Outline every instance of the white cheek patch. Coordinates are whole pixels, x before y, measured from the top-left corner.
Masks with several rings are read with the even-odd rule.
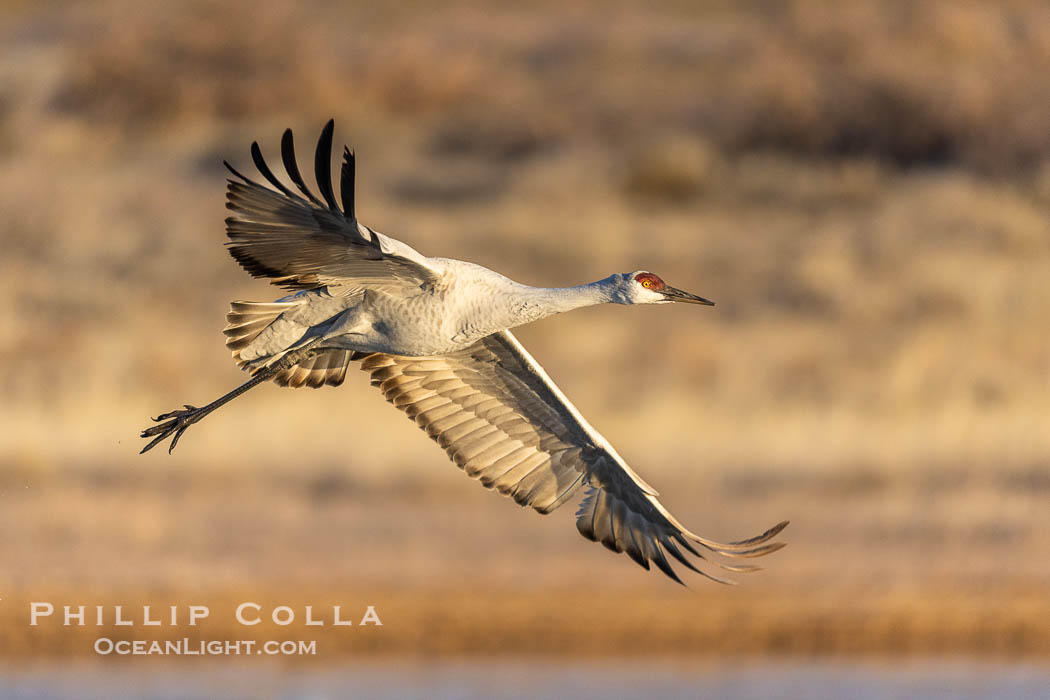
[[[657,304],[668,303],[672,301],[660,292],[655,291],[651,288],[647,289],[643,287],[640,297],[645,303]]]

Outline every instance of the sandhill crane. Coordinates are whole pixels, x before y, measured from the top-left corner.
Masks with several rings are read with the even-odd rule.
[[[190,425],[267,379],[289,387],[341,385],[350,363],[357,360],[389,401],[406,413],[470,476],[543,514],[555,510],[582,486],[586,490],[575,519],[580,533],[650,569],[650,561],[673,580],[682,583],[664,553],[703,576],[724,583],[733,582],[701,570],[678,548],[731,572],[752,572],[760,567],[725,563],[704,554],[743,559],[771,553],[784,545],[770,540],[787,525],[785,521],[750,539],[723,544],[691,533],[657,500],[657,494],[588,423],[508,329],[591,304],[713,303],[668,285],[654,273],[641,270],[570,288],[538,288],[520,284],[482,266],[453,259],[427,257],[403,243],[358,223],[354,207],[355,155],[344,147],[339,207],[332,187],[331,156],[334,122],[330,120],[323,129],[315,153],[315,178],[323,200],[310,191],[297,168],[291,129],[284,132],[281,144],[283,164],[299,195],[280,181],[267,166],[257,142],[251,145],[252,161],[273,190],[246,177],[224,161],[234,178],[228,179],[226,224],[229,252],[251,274],[295,293],[271,303],[233,301],[227,316],[226,343],[238,365],[251,373],[251,380],[209,404],[161,414],[140,436],[151,439],[143,453],[171,436],[170,453]]]

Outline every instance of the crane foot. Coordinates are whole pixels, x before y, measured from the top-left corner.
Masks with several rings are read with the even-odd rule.
[[[141,437],[146,438],[155,437],[140,451],[140,455],[146,452],[170,436],[174,435],[168,449],[170,455],[183,433],[193,424],[197,422],[210,412],[209,407],[199,408],[186,404],[185,408],[166,413],[152,419],[160,424],[146,429],[141,432]]]

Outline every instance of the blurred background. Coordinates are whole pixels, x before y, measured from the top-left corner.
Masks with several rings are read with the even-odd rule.
[[[57,682],[112,697],[112,675],[95,673],[94,638],[245,638],[227,611],[236,601],[378,609],[383,628],[278,628],[273,636],[318,640],[317,658],[170,660],[172,687],[213,696],[212,678],[267,679],[278,663],[302,682],[237,686],[244,697],[322,695],[330,685],[443,689],[449,697],[535,687],[534,658],[542,657],[544,691],[609,687],[626,694],[656,668],[664,685],[638,684],[637,691],[769,697],[763,682],[807,698],[822,689],[955,686],[960,696],[1033,697],[1050,682],[1050,85],[1050,8],[1041,2],[680,2],[388,3],[22,2],[0,2],[0,209],[3,213],[0,304],[0,679],[10,696],[40,697]],[[473,260],[529,284],[563,287],[642,267],[717,302],[717,307],[590,308],[520,329],[519,339],[687,526],[716,540],[745,537],[786,518],[788,546],[731,589],[694,578],[685,590],[577,536],[570,506],[543,518],[467,479],[356,371],[336,390],[260,388],[193,428],[174,454],[137,455],[148,418],[187,402],[201,405],[243,382],[220,336],[229,299],[272,300],[284,292],[246,275],[224,251],[224,158],[247,174],[252,140],[276,163],[281,130],[293,127],[305,163],[327,118],[358,155],[357,211],[363,222],[430,254]],[[28,600],[65,604],[212,605],[206,628],[29,628]],[[73,658],[83,677],[58,675],[53,665]],[[125,669],[138,674],[157,662],[136,658]],[[901,660],[919,665],[902,681]]]

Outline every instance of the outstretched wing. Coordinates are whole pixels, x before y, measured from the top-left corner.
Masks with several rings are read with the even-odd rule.
[[[442,273],[430,260],[407,245],[359,224],[354,209],[355,158],[353,153],[344,147],[344,159],[341,170],[341,207],[336,202],[331,179],[331,152],[334,121],[329,120],[322,131],[315,154],[315,177],[323,201],[311,192],[300,174],[295,156],[292,132],[289,128],[282,136],[282,160],[288,176],[301,194],[294,192],[280,181],[268,167],[256,141],[251,146],[253,162],[274,190],[244,176],[224,161],[225,165],[237,179],[228,180],[227,207],[234,214],[226,219],[229,253],[253,276],[270,278],[273,284],[293,290],[330,286],[366,287],[372,285],[425,287],[433,283]]]
[[[449,355],[417,358],[375,354],[363,358],[362,367],[389,401],[407,413],[470,476],[544,514],[563,504],[581,485],[587,490],[577,513],[577,526],[582,535],[617,552],[624,552],[647,570],[652,562],[667,575],[681,584],[665,553],[692,570],[719,582],[732,583],[698,569],[680,548],[701,559],[708,559],[701,550],[726,557],[755,557],[775,551],[784,544],[768,542],[788,524],[783,522],[755,537],[738,542],[721,543],[699,537],[682,526],[656,498],[657,492],[636,475],[601,435],[591,427],[510,332],[504,331],[484,338],[468,348]],[[714,565],[740,573],[757,569],[752,566],[734,566],[711,560]]]

